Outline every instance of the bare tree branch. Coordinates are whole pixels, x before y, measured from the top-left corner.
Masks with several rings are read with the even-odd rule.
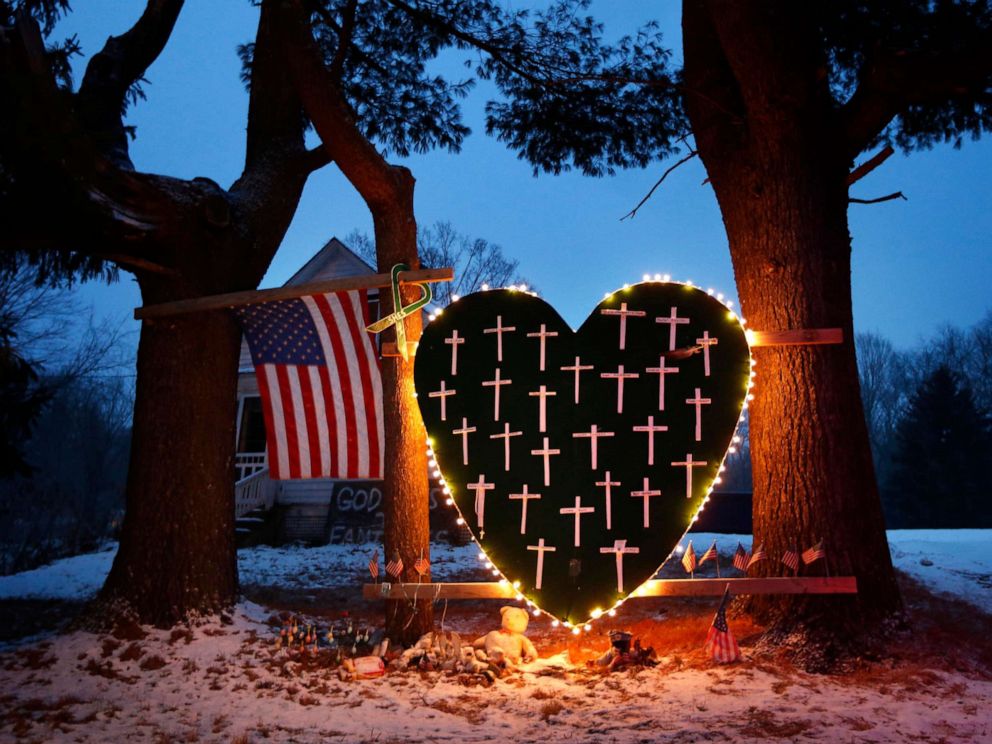
[[[848,186],[853,184],[867,175],[878,167],[894,153],[894,149],[887,144],[885,147],[869,159],[857,167],[849,173],[847,182]]]
[[[863,199],[850,197],[848,200],[849,203],[864,204],[874,204],[897,199],[908,200],[906,196],[900,191],[898,191],[884,196],[871,199]]]
[[[622,217],[620,221],[636,216],[637,211],[649,200],[655,191],[667,177],[673,171],[699,154],[696,150],[691,150],[687,155],[668,168],[637,205],[628,213]]]

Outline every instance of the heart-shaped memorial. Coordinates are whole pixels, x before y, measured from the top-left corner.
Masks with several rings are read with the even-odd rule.
[[[747,394],[751,366],[748,343],[738,317],[721,302],[692,285],[648,281],[616,292],[602,301],[575,333],[548,303],[525,292],[509,290],[480,291],[455,302],[425,328],[416,356],[415,379],[419,404],[436,458],[456,505],[490,561],[528,600],[565,623],[578,624],[612,607],[655,574],[681,540],[712,488],[739,420]]]

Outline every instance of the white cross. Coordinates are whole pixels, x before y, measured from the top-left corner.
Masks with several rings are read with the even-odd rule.
[[[718,338],[710,338],[708,331],[704,331],[703,338],[696,338],[696,343],[703,347],[704,367],[704,376],[710,376],[710,346],[718,344]]]
[[[596,482],[595,485],[605,487],[606,524],[608,530],[612,530],[611,519],[611,491],[613,486],[620,486],[621,482],[611,480],[611,474],[608,469],[604,474],[605,479],[601,482]]]
[[[618,384],[617,391],[617,413],[622,413],[623,409],[623,399],[624,383],[625,379],[639,378],[639,373],[625,373],[624,369],[624,365],[620,364],[616,373],[601,373],[600,377],[604,379],[616,379]]]
[[[484,329],[483,334],[497,333],[497,361],[502,363],[502,353],[503,349],[502,344],[502,337],[504,332],[516,331],[516,327],[508,327],[502,325],[502,315],[497,315],[497,325],[493,328]]]
[[[665,366],[665,356],[659,356],[659,366],[654,368],[647,368],[646,373],[654,373],[659,375],[659,402],[658,407],[660,411],[665,410],[665,378],[667,374],[679,372],[679,368],[675,367],[669,368]]]
[[[457,375],[457,356],[458,346],[465,343],[465,339],[460,337],[457,330],[454,330],[451,336],[445,338],[444,343],[452,346],[451,353],[451,375],[453,376]]]
[[[537,493],[530,493],[528,489],[528,485],[524,484],[522,493],[513,493],[509,494],[509,500],[522,500],[522,507],[520,527],[520,534],[526,534],[527,509],[528,501],[532,499],[541,500],[541,494]]]
[[[542,384],[537,391],[530,392],[528,396],[540,398],[539,413],[539,432],[546,432],[546,397],[553,397],[558,394],[554,391],[548,391],[545,385]]]
[[[624,301],[619,310],[611,309],[603,309],[600,311],[602,315],[614,315],[620,317],[619,350],[625,350],[626,328],[627,316],[636,317],[645,317],[646,311],[639,311],[627,310],[627,305]]]
[[[468,489],[475,491],[475,512],[477,519],[477,525],[481,530],[484,526],[484,517],[485,499],[486,491],[495,489],[495,484],[485,482],[485,475],[480,475],[478,482],[466,484]]]
[[[534,332],[526,334],[528,338],[540,338],[540,371],[545,371],[546,347],[546,339],[552,337],[557,337],[559,332],[547,332],[545,324],[541,324],[539,332]]]
[[[626,540],[615,540],[613,547],[606,547],[600,548],[600,553],[603,554],[615,553],[617,576],[617,591],[623,594],[623,556],[626,554],[639,554],[639,548],[634,547],[626,548]]]
[[[664,323],[669,325],[670,332],[669,339],[669,351],[674,351],[676,347],[676,336],[677,326],[681,324],[686,324],[690,323],[690,318],[681,318],[677,316],[677,307],[671,307],[670,313],[670,317],[656,317],[656,323]]]
[[[531,454],[543,456],[544,460],[544,486],[550,486],[550,464],[549,457],[552,455],[560,455],[560,449],[549,449],[549,437],[543,437],[543,449],[531,450]]]
[[[579,403],[580,393],[580,375],[582,371],[594,369],[594,365],[581,365],[581,361],[579,356],[576,355],[574,365],[570,366],[564,366],[560,368],[563,371],[570,371],[574,372],[574,399],[575,405]]]
[[[592,470],[598,469],[598,438],[603,437],[613,437],[615,432],[602,432],[598,430],[598,426],[593,424],[588,432],[579,432],[573,433],[573,438],[586,438],[590,439],[591,449],[591,464]]]
[[[544,559],[544,552],[555,552],[557,548],[549,546],[545,546],[545,542],[544,538],[540,538],[537,545],[528,545],[526,549],[538,552],[537,556],[536,579],[534,588],[539,591],[542,587],[542,582]]]
[[[462,428],[453,430],[453,434],[462,435],[463,465],[468,465],[468,434],[476,431],[477,427],[468,427],[467,422],[467,418],[463,417],[462,422]]]
[[[648,435],[648,466],[654,465],[654,453],[655,449],[654,444],[656,432],[668,431],[668,427],[663,425],[655,425],[653,415],[648,416],[647,425],[631,427],[634,432],[646,432]]]
[[[695,406],[695,441],[701,441],[702,428],[701,417],[702,406],[711,404],[712,400],[708,398],[702,398],[700,388],[695,388],[695,398],[686,399],[687,404]]]
[[[692,482],[693,478],[692,473],[694,467],[706,466],[708,463],[705,461],[694,461],[692,454],[687,454],[685,462],[672,462],[671,466],[681,466],[686,467],[686,499],[691,498],[692,494]]]
[[[650,528],[650,511],[649,506],[650,498],[663,495],[660,490],[651,490],[648,477],[643,477],[643,489],[639,491],[632,491],[630,496],[643,499],[643,528]]]
[[[495,439],[500,438],[504,439],[504,449],[505,471],[510,471],[510,438],[516,436],[522,435],[523,431],[517,431],[511,432],[509,423],[504,421],[504,431],[501,433],[490,435],[490,439]]]
[[[580,547],[580,528],[581,516],[586,513],[594,513],[595,507],[581,507],[581,496],[575,496],[575,506],[570,508],[560,508],[560,514],[570,514],[574,516],[574,547]]]
[[[494,419],[498,421],[500,417],[500,390],[503,385],[512,384],[512,380],[505,380],[501,379],[501,372],[499,367],[496,367],[495,380],[485,381],[482,382],[482,386],[494,387]]]
[[[446,382],[442,379],[439,391],[433,391],[428,393],[428,398],[440,398],[441,408],[441,421],[446,421],[446,397],[456,394],[456,390],[446,390]]]

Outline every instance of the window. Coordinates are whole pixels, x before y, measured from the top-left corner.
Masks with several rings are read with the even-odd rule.
[[[259,396],[247,396],[242,399],[240,422],[240,428],[238,433],[237,452],[264,452],[266,448],[266,435],[261,400]]]

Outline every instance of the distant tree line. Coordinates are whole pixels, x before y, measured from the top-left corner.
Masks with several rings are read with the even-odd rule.
[[[992,396],[992,312],[967,331],[949,326],[911,350],[898,350],[886,338],[874,333],[858,333],[856,341],[862,400],[888,528],[992,527]]]
[[[107,322],[95,326],[68,289],[36,285],[36,271],[24,268],[12,274],[0,276],[0,467],[0,574],[21,571],[67,555],[92,550],[116,533],[123,511],[133,398],[133,353],[118,324]]]

